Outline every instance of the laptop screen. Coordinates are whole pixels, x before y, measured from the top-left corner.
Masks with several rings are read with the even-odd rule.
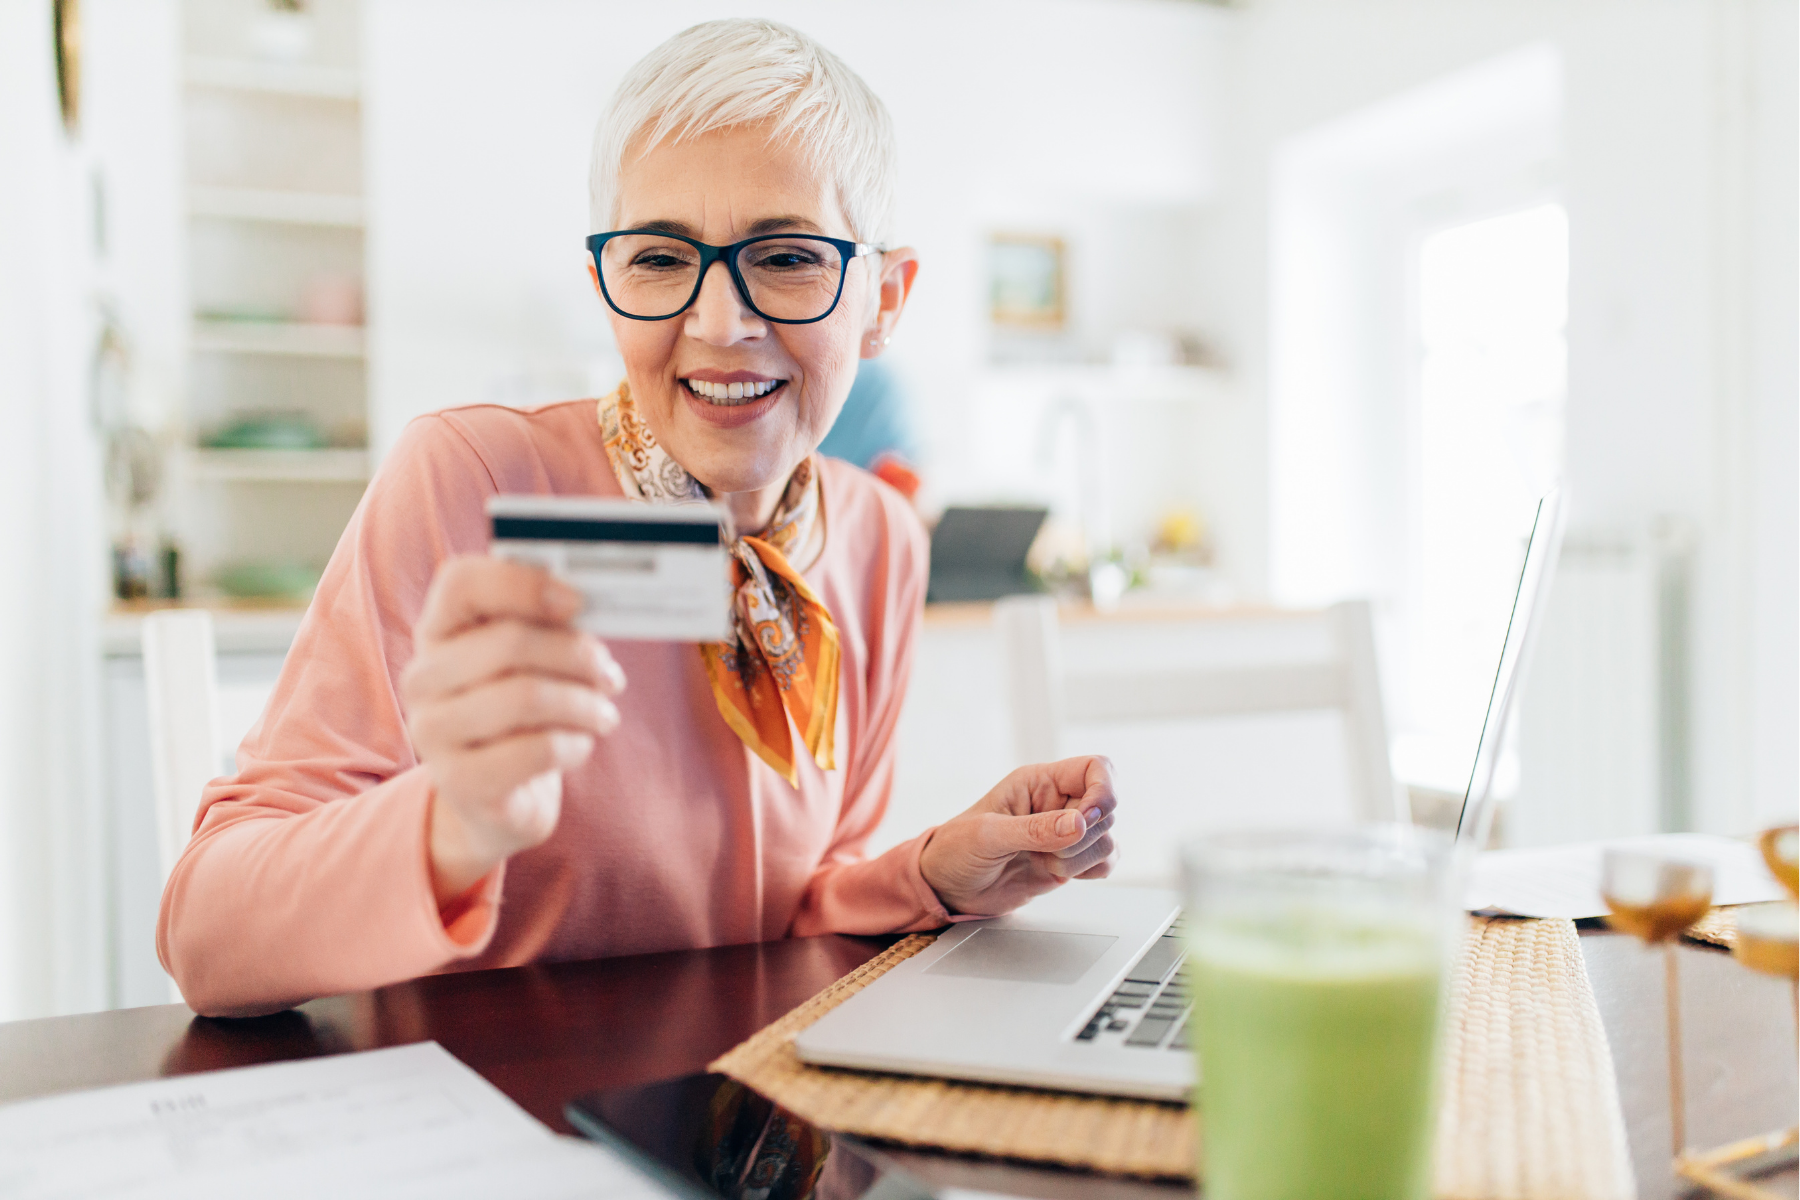
[[[1554,489],[1540,499],[1521,568],[1514,601],[1484,720],[1475,758],[1458,823],[1457,838],[1459,851],[1478,849],[1486,843],[1492,820],[1492,787],[1498,759],[1514,719],[1525,667],[1550,586],[1563,535],[1562,490]]]
[[[945,510],[931,537],[929,600],[936,601],[990,600],[1032,590],[1026,571],[1028,553],[1048,513],[1043,507],[952,507]]]

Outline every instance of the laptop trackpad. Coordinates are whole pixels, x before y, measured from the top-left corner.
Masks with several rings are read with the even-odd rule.
[[[930,974],[1011,981],[1068,984],[1077,981],[1118,940],[1114,936],[1051,932],[986,927],[976,931],[925,971]]]

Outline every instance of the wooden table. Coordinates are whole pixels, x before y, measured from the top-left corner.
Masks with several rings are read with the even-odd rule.
[[[707,1062],[883,949],[892,939],[821,937],[757,945],[436,976],[370,992],[319,1000],[287,1013],[246,1021],[208,1020],[176,1004],[0,1025],[0,1101],[197,1071],[435,1040],[550,1126],[568,1132],[562,1105],[588,1089],[630,1086],[704,1070]],[[1719,951],[1683,948],[1689,1132],[1702,1146],[1794,1123],[1798,1088],[1791,993],[1783,982],[1749,974]],[[1581,941],[1614,1054],[1643,1200],[1679,1195],[1668,1168],[1668,1116],[1660,960],[1617,934],[1589,931]],[[1045,1196],[1167,1196],[1180,1191],[993,1164],[947,1163],[935,1174],[947,1182]],[[1779,1182],[1794,1195],[1792,1173]]]

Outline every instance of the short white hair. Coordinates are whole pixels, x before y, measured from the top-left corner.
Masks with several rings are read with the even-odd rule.
[[[644,149],[697,137],[721,128],[768,123],[772,140],[787,139],[800,146],[813,165],[835,180],[839,202],[856,241],[885,245],[893,219],[896,155],[891,121],[882,102],[853,70],[812,38],[786,25],[763,19],[736,18],[704,22],[675,35],[644,57],[627,73],[594,134],[590,176],[590,220],[593,233],[616,229],[619,179],[626,153],[641,140]]]

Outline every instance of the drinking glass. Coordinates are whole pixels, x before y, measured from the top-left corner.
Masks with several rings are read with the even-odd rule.
[[[1790,825],[1766,830],[1759,836],[1758,845],[1767,866],[1787,893],[1790,900],[1800,900],[1800,826]]]
[[[1377,826],[1339,832],[1236,833],[1196,839],[1183,848],[1189,976],[1194,1002],[1192,1038],[1200,1068],[1194,1105],[1201,1121],[1202,1179],[1207,1200],[1423,1200],[1428,1196],[1438,1044],[1449,966],[1463,926],[1448,837],[1408,826]]]
[[[1800,901],[1800,828],[1793,825],[1766,830],[1758,840],[1766,864],[1788,894],[1788,900],[1744,907],[1737,910],[1737,937],[1733,949],[1736,957],[1755,970],[1796,981],[1795,1002],[1796,1023],[1800,1028],[1800,922],[1796,913],[1796,901]]]

